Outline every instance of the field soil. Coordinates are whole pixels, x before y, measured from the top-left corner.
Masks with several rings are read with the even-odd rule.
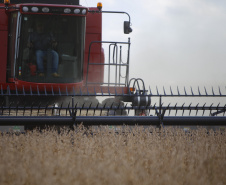
[[[110,129],[105,127],[101,127],[95,130],[90,129],[86,129],[81,126],[74,131],[61,128],[60,132],[53,129],[42,130],[41,132],[36,130],[27,132],[25,134],[3,133],[0,136],[0,185],[16,184],[23,185],[58,184],[83,185],[108,184],[121,185],[155,184],[162,185],[167,184],[180,185],[195,184],[199,185],[204,184],[222,185],[226,184],[226,135],[225,131],[208,131],[202,128],[198,128],[189,132],[174,128],[170,128],[162,129],[160,132],[154,128],[143,129],[142,127],[136,127],[131,130],[129,128],[119,129],[117,133]]]

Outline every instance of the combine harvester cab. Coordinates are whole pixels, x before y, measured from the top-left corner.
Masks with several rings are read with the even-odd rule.
[[[130,40],[123,42],[102,41],[102,15],[106,13],[113,13],[124,14],[128,16],[128,20],[124,22],[124,34],[132,33],[130,16],[127,12],[107,11],[102,11],[102,4],[98,3],[97,7],[92,8],[81,6],[78,0],[36,0],[32,1],[26,0],[1,0],[0,7],[0,65],[0,125],[2,129],[10,126],[16,130],[20,130],[20,128],[31,129],[35,127],[44,127],[49,125],[74,126],[81,123],[85,126],[104,125],[154,125],[158,127],[166,125],[225,125],[226,119],[224,115],[226,106],[198,106],[184,105],[163,106],[162,98],[185,97],[202,97],[225,98],[226,95],[221,93],[220,88],[217,96],[212,90],[212,94],[208,94],[205,88],[205,94],[197,93],[188,94],[185,89],[183,95],[179,91],[176,95],[172,93],[167,94],[164,89],[164,93],[159,93],[158,88],[155,95],[151,89],[147,89],[142,79],[129,79]],[[195,115],[188,114],[184,116],[186,111],[190,112],[195,111]],[[183,112],[182,116],[177,115],[178,110]],[[203,111],[202,116],[197,113]],[[175,111],[175,115],[169,115]],[[169,112],[168,117],[165,112]],[[206,115],[207,110],[210,114]]]

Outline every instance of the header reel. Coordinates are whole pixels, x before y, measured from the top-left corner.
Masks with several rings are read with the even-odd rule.
[[[133,87],[131,90],[129,89],[127,94],[123,93],[123,90],[119,88],[115,89],[115,93],[109,93],[113,90],[108,87],[108,93],[102,89],[102,93],[92,93],[96,90],[91,91],[82,89],[70,93],[66,91],[63,94],[63,90],[39,93],[33,91],[27,92],[12,91],[9,86],[5,93],[1,88],[0,121],[0,126],[13,125],[22,125],[28,127],[32,127],[50,125],[64,125],[75,126],[81,123],[85,126],[104,125],[129,125],[164,126],[182,126],[186,125],[195,126],[226,126],[226,118],[225,114],[226,110],[226,105],[214,105],[214,102],[209,105],[208,106],[206,101],[202,106],[199,102],[194,105],[191,103],[186,105],[185,103],[171,105],[171,102],[164,106],[163,99],[171,98],[170,100],[182,98],[191,100],[197,98],[204,98],[207,100],[210,98],[217,99],[221,98],[226,99],[226,94],[221,93],[221,88],[217,94],[212,88],[212,93],[208,94],[205,87],[205,93],[200,93],[199,87],[196,95],[191,88],[190,95],[184,88],[184,93],[181,93],[177,87],[177,94],[173,94],[171,87],[168,95],[163,87],[163,94],[160,94],[157,87],[155,95],[150,88],[147,91],[143,85],[142,90],[139,82],[143,82],[139,79],[134,79],[130,81],[130,85],[134,80]],[[53,104],[52,102],[57,102],[58,99],[58,104]],[[28,99],[29,103],[25,101],[23,101]],[[110,97],[111,101],[108,101]],[[47,99],[52,101],[46,101]]]

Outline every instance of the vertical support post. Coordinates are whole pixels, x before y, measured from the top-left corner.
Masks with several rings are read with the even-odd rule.
[[[114,51],[113,59],[115,59],[115,67],[116,65],[115,70],[115,84],[117,87],[117,83],[118,69],[118,47],[116,43],[115,42]]]
[[[119,85],[121,81],[120,77],[121,79],[121,71],[122,57],[122,46],[120,46],[120,50],[119,59]]]
[[[108,69],[108,87],[110,83],[110,59],[111,47],[111,43],[109,46],[109,55],[108,64],[109,62]]]
[[[129,65],[130,61],[129,63],[130,59],[130,46],[131,42],[130,44],[130,38],[128,38],[128,47],[127,60],[127,65],[126,74],[125,83],[128,88],[129,86]]]

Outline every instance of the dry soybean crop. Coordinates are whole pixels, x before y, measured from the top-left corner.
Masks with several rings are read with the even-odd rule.
[[[205,184],[222,185],[226,184],[226,133],[221,131],[208,131],[202,127],[187,133],[180,129],[172,128],[162,129],[161,132],[153,128],[150,128],[145,130],[141,127],[137,127],[130,130],[126,127],[125,132],[120,131],[116,133],[109,129],[102,127],[94,132],[89,129],[85,129],[80,127],[75,131],[64,129],[60,132],[53,129],[48,129],[40,131],[34,130],[24,134],[4,133],[0,134],[0,184],[37,185],[65,184],[69,185],[78,184],[85,185],[102,184],[107,185],[116,184],[114,185],[163,184],[183,185],[190,184]]]

